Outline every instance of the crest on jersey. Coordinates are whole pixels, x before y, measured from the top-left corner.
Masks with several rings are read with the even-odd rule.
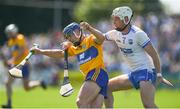
[[[131,46],[133,44],[133,40],[132,39],[128,39],[128,42]]]

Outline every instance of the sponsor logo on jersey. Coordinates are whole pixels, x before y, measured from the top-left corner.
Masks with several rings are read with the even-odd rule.
[[[120,48],[121,50],[124,54],[128,54],[133,53],[132,49],[122,48]]]
[[[77,55],[77,58],[80,65],[85,63],[97,57],[98,56],[98,52],[97,48],[96,48],[93,46],[89,48],[85,51],[84,52]]]

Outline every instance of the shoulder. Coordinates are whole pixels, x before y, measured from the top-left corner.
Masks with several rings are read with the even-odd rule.
[[[100,45],[102,44],[98,42],[96,37],[94,36],[96,35],[91,34],[87,36],[86,36],[84,41],[82,42],[85,43],[90,46],[93,45]]]
[[[106,39],[107,40],[111,40],[111,41],[116,39],[118,37],[122,35],[122,33],[116,30],[112,30],[110,31],[109,31],[106,33],[104,35]]]
[[[116,30],[111,30],[107,32],[104,34],[110,35],[114,35],[118,33],[120,33]]]
[[[16,43],[20,46],[25,46],[26,44],[27,43],[25,38],[24,35],[20,34],[18,34],[16,41]]]
[[[139,37],[147,37],[147,35],[144,31],[140,31],[136,33],[136,36]]]
[[[96,37],[92,34],[90,34],[86,36],[84,41],[93,41]]]
[[[134,36],[138,37],[141,36],[139,37],[143,36],[146,37],[147,35],[143,30],[138,27],[134,25],[131,27],[131,31],[136,35]]]
[[[17,36],[17,40],[25,40],[25,38],[23,34],[18,34]]]
[[[96,37],[92,34],[88,34],[85,38],[90,39],[94,37]]]

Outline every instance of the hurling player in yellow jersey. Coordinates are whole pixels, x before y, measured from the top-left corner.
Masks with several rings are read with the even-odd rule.
[[[11,57],[8,61],[7,64],[10,66],[15,66],[19,64],[28,54],[28,48],[26,44],[26,41],[24,35],[18,33],[18,27],[14,24],[10,24],[5,28],[5,32],[8,38],[7,45],[9,49]],[[28,91],[38,86],[43,86],[41,87],[46,88],[46,86],[44,82],[42,81],[29,81],[29,68],[28,64],[25,64],[22,69],[23,75],[23,85],[25,90]],[[11,108],[12,106],[12,99],[11,101],[12,93],[12,88],[11,84],[13,83],[14,78],[9,75],[8,78],[8,80],[6,82],[6,87],[7,99],[7,103],[6,105],[2,105],[2,108]]]
[[[80,66],[80,70],[84,76],[85,80],[81,87],[76,101],[78,108],[101,108],[103,104],[104,98],[106,97],[107,93],[108,75],[105,69],[103,58],[102,47],[100,42],[99,44],[99,39],[97,39],[96,35],[99,35],[99,32],[94,29],[92,30],[97,31],[92,34],[87,36],[81,32],[84,25],[80,25],[74,22],[65,27],[63,31],[64,35],[64,37],[69,41],[67,41],[63,43],[64,47],[68,49],[68,55],[71,56],[76,56],[79,64]],[[62,58],[64,55],[64,51],[59,49],[49,50],[45,50],[37,48],[32,48],[31,50],[35,52],[35,54],[40,54],[56,58]]]

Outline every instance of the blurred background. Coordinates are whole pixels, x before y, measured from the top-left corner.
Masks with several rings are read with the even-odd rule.
[[[161,59],[162,65],[162,69],[163,75],[171,81],[175,86],[172,90],[180,91],[180,6],[179,8],[180,0],[0,0],[0,41],[1,51],[8,55],[8,51],[5,45],[7,38],[4,32],[5,27],[9,24],[13,23],[17,25],[19,28],[20,33],[24,34],[28,42],[29,49],[33,43],[38,43],[40,46],[40,48],[60,48],[60,44],[64,41],[62,34],[62,29],[68,24],[75,21],[80,22],[81,20],[86,21],[103,32],[106,32],[113,29],[111,18],[111,14],[113,9],[117,7],[126,5],[131,7],[134,11],[134,15],[132,23],[138,26],[144,30],[149,36],[152,42],[158,51]],[[31,69],[31,79],[40,79],[45,80],[48,85],[59,86],[59,83],[62,78],[61,74],[63,74],[63,59],[56,59],[50,58],[43,56],[33,56],[30,61]],[[123,73],[127,73],[129,70],[127,66],[121,58],[121,54],[115,44],[111,42],[105,42],[103,45],[104,50],[104,54],[105,64],[107,69],[110,74],[114,73],[119,74]],[[0,59],[0,90],[5,89],[4,82],[7,77],[7,68],[3,64],[2,59]],[[77,62],[75,57],[69,57],[70,62],[69,65],[72,72],[78,71],[78,67]],[[20,80],[15,81],[15,86],[20,86]],[[159,88],[167,89],[168,87],[161,85],[160,84]],[[2,92],[0,96],[4,96],[6,92]]]

